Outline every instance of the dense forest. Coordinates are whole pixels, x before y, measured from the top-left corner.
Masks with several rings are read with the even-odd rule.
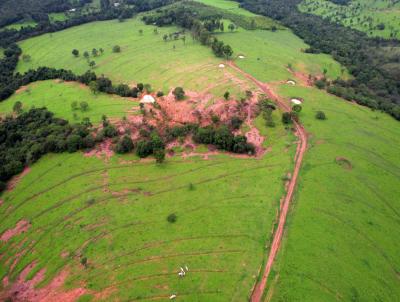
[[[331,55],[342,64],[347,67],[354,79],[347,81],[339,79],[330,83],[326,81],[318,83],[320,88],[326,87],[329,92],[349,100],[354,101],[372,108],[382,110],[390,114],[400,121],[400,40],[387,40],[380,38],[369,38],[366,34],[323,19],[321,17],[300,12],[296,7],[302,0],[240,0],[241,6],[253,12],[267,16],[279,21],[290,28],[311,47],[305,51],[311,53],[326,53]]]

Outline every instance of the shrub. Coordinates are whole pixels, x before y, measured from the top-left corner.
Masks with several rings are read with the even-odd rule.
[[[118,135],[118,132],[116,128],[112,125],[108,125],[102,129],[102,134],[103,132],[104,137],[111,138],[112,138]]]
[[[237,130],[240,128],[243,122],[243,120],[236,116],[232,117],[230,124],[232,128],[232,129]]]
[[[117,153],[122,154],[127,153],[133,150],[134,146],[134,145],[131,138],[129,136],[125,135],[117,144],[115,150]]]
[[[316,119],[323,120],[327,119],[326,118],[326,116],[325,113],[322,111],[317,111],[316,116],[315,114]]]
[[[175,213],[171,213],[173,214],[168,215],[167,220],[169,223],[175,223],[177,220],[177,215]]]
[[[293,111],[298,113],[302,111],[302,107],[299,105],[297,104],[293,106],[292,109]]]
[[[164,94],[162,91],[158,91],[157,93],[157,97],[161,97],[165,95]]]
[[[174,95],[176,100],[183,100],[185,97],[185,92],[182,87],[176,87],[173,92],[173,96]]]
[[[112,50],[114,53],[120,53],[121,51],[121,49],[119,45],[115,45]]]
[[[284,112],[282,115],[282,123],[286,124],[290,124],[292,122],[292,118],[290,113],[288,112]]]
[[[163,149],[157,149],[153,151],[153,153],[157,163],[161,163],[164,162],[165,158],[165,150]]]

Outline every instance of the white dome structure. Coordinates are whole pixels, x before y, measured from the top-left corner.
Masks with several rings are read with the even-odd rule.
[[[140,103],[144,103],[146,104],[151,103],[155,103],[155,100],[153,96],[149,95],[144,95],[140,102]]]
[[[302,104],[302,101],[298,99],[293,98],[292,100],[291,98],[291,102],[294,104],[298,105]]]

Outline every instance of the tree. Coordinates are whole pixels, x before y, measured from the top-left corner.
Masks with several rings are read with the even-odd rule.
[[[23,61],[26,62],[30,62],[31,60],[31,56],[27,54],[24,54],[22,57]]]
[[[78,57],[79,55],[79,50],[75,49],[74,50],[73,48],[72,53],[75,57]]]
[[[282,115],[282,122],[285,124],[290,124],[292,121],[292,117],[290,113],[288,112],[284,112]]]
[[[166,33],[163,37],[164,42],[166,42],[168,40],[168,36]]]
[[[121,49],[119,45],[116,45],[114,46],[112,51],[115,53],[117,53],[121,52]]]
[[[222,49],[222,51],[227,60],[233,55],[233,51],[230,45],[224,45]]]
[[[20,114],[22,112],[22,108],[23,104],[19,101],[18,101],[14,103],[13,108],[13,112],[17,114]]]
[[[176,100],[183,100],[185,97],[185,92],[182,87],[176,87],[173,92],[173,96],[174,95]]]
[[[232,129],[236,130],[240,129],[241,126],[243,122],[243,120],[236,116],[235,116],[231,118],[230,124],[232,128]]]
[[[92,51],[92,55],[95,57],[99,56],[98,55],[98,50],[95,48],[93,48]]]
[[[224,32],[224,28],[225,30],[224,26],[224,22],[221,22],[220,25],[220,29],[219,27],[220,31]]]
[[[98,83],[96,81],[92,81],[89,83],[89,87],[93,94],[97,94],[99,90]]]
[[[83,54],[83,55],[87,60],[89,57],[90,56],[88,51],[85,51]]]
[[[74,111],[78,109],[78,102],[77,101],[73,101],[71,104],[71,109]]]
[[[86,257],[81,258],[81,261],[80,261],[82,265],[86,268],[87,268],[87,262],[88,262]]]
[[[299,104],[295,104],[292,108],[293,111],[298,113],[301,112],[302,108]]]
[[[317,111],[316,116],[315,114],[316,119],[323,120],[327,119],[326,118],[326,116],[325,113],[322,111]]]
[[[92,69],[96,66],[96,62],[94,61],[90,61],[89,65]]]
[[[230,92],[228,91],[227,90],[224,94],[224,99],[227,100],[228,100],[230,96]]]
[[[143,29],[139,29],[139,35],[143,35]]]
[[[125,135],[117,144],[115,150],[117,153],[122,154],[131,152],[133,150],[134,146],[132,139],[129,136]]]
[[[81,103],[80,101],[80,107],[81,111],[85,112],[86,111],[88,110],[89,106],[87,102],[86,101],[82,101]]]
[[[236,26],[232,23],[230,25],[229,23],[228,29],[232,32],[235,30]]]
[[[99,48],[100,53],[103,54],[104,53],[104,49],[103,48]]]
[[[157,149],[153,151],[153,154],[155,158],[157,163],[160,164],[164,162],[165,158],[165,149]]]
[[[174,213],[171,214],[167,216],[167,221],[170,223],[175,223],[177,220],[177,215]]]

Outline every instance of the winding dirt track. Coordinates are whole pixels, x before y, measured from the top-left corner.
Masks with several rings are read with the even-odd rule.
[[[305,152],[307,148],[307,136],[305,130],[298,122],[294,122],[296,135],[299,139],[295,157],[295,165],[292,177],[291,177],[283,203],[281,205],[278,226],[274,234],[268,257],[261,280],[255,287],[252,294],[251,299],[252,302],[260,302],[266,287],[268,277],[280,246],[284,228],[289,208],[297,182],[297,178],[299,173]],[[287,112],[290,111],[290,106],[286,104],[284,100],[277,95],[268,85],[259,81],[252,76],[243,71],[237,66],[233,62],[229,62],[228,65],[256,84],[268,97],[275,101],[282,110]]]

